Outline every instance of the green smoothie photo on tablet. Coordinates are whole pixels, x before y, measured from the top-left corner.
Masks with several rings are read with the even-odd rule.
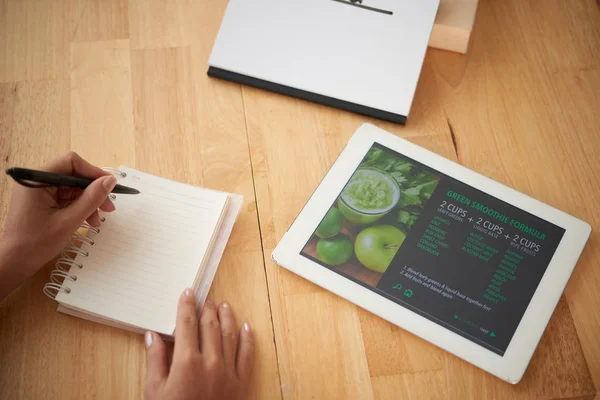
[[[303,250],[303,254],[329,267],[335,266],[335,271],[352,277],[375,288],[397,252],[437,186],[439,177],[385,149],[374,147],[369,151],[340,194],[324,218]]]

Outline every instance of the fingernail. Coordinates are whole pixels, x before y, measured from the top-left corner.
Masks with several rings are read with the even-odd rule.
[[[223,302],[222,305],[223,308],[230,308],[230,306],[227,302]]]
[[[152,345],[153,341],[153,337],[151,332],[149,331],[148,330],[145,334],[145,342],[146,348],[148,348]]]
[[[116,178],[112,175],[104,179],[103,183],[103,187],[108,191],[112,191],[112,189],[116,186],[117,182]]]
[[[214,307],[214,305],[215,305],[213,300],[209,299],[208,298],[205,302],[206,307],[207,306]]]
[[[250,324],[249,326],[248,322],[244,322],[243,326],[245,331],[249,332],[251,331]]]
[[[191,289],[187,288],[186,288],[183,293],[183,295],[187,297],[192,296],[193,293]]]

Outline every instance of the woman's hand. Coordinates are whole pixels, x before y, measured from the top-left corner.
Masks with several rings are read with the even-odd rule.
[[[228,303],[223,303],[217,308],[211,300],[207,300],[202,310],[199,323],[197,318],[195,296],[192,290],[186,288],[179,301],[176,325],[176,336],[172,364],[168,364],[166,346],[160,336],[153,332],[146,332],[147,362],[147,369],[145,387],[145,396],[146,400],[161,399],[169,400],[224,399],[242,399],[247,397],[248,385],[253,366],[254,350],[253,336],[247,323],[238,331],[234,314]]]
[[[70,242],[72,235],[84,220],[93,226],[100,226],[99,209],[112,212],[115,208],[108,196],[116,184],[116,179],[108,173],[90,164],[74,153],[69,153],[39,169],[44,171],[86,178],[95,180],[85,191],[74,188],[29,188],[16,184],[13,189],[10,205],[0,244],[0,301],[28,277],[32,275],[53,258]]]

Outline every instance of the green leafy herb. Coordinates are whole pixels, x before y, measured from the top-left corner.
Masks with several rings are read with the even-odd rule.
[[[428,182],[421,185],[420,186],[420,194],[424,201],[425,200],[429,200],[433,192],[437,186],[438,182],[437,180],[433,180]]]
[[[365,160],[362,164],[362,166],[370,166],[375,167],[389,173],[401,186],[408,181],[408,175],[413,167],[413,165],[403,160],[399,159],[395,156],[376,148],[372,148],[368,153]]]
[[[439,182],[437,177],[433,174],[415,166],[409,162],[403,160],[388,152],[378,148],[372,148],[367,154],[362,165],[365,166],[375,167],[388,173],[394,178],[401,188],[401,193],[398,207],[397,222],[410,229],[420,214],[420,210],[431,197]]]
[[[398,212],[397,221],[402,224],[406,225],[407,229],[411,229],[414,224],[419,217],[420,213],[416,212],[411,212],[401,209]]]
[[[415,205],[421,206],[422,204],[419,194],[420,194],[419,188],[413,187],[402,192],[399,203],[400,207],[403,207]]]
[[[437,178],[431,173],[424,171],[420,171],[409,180],[401,186],[404,190],[403,195],[408,193],[409,197],[418,196],[420,200],[418,203],[414,198],[408,198],[405,205],[421,205],[429,199],[438,184]]]
[[[399,185],[401,188],[407,181],[408,183],[408,179],[403,173],[399,172],[391,172],[390,174]]]

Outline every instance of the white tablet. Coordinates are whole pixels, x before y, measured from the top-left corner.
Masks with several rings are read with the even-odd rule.
[[[276,263],[402,328],[403,328],[512,384],[520,381],[536,347],[591,232],[591,227],[582,221],[369,124],[359,128],[274,251],[273,259]]]

